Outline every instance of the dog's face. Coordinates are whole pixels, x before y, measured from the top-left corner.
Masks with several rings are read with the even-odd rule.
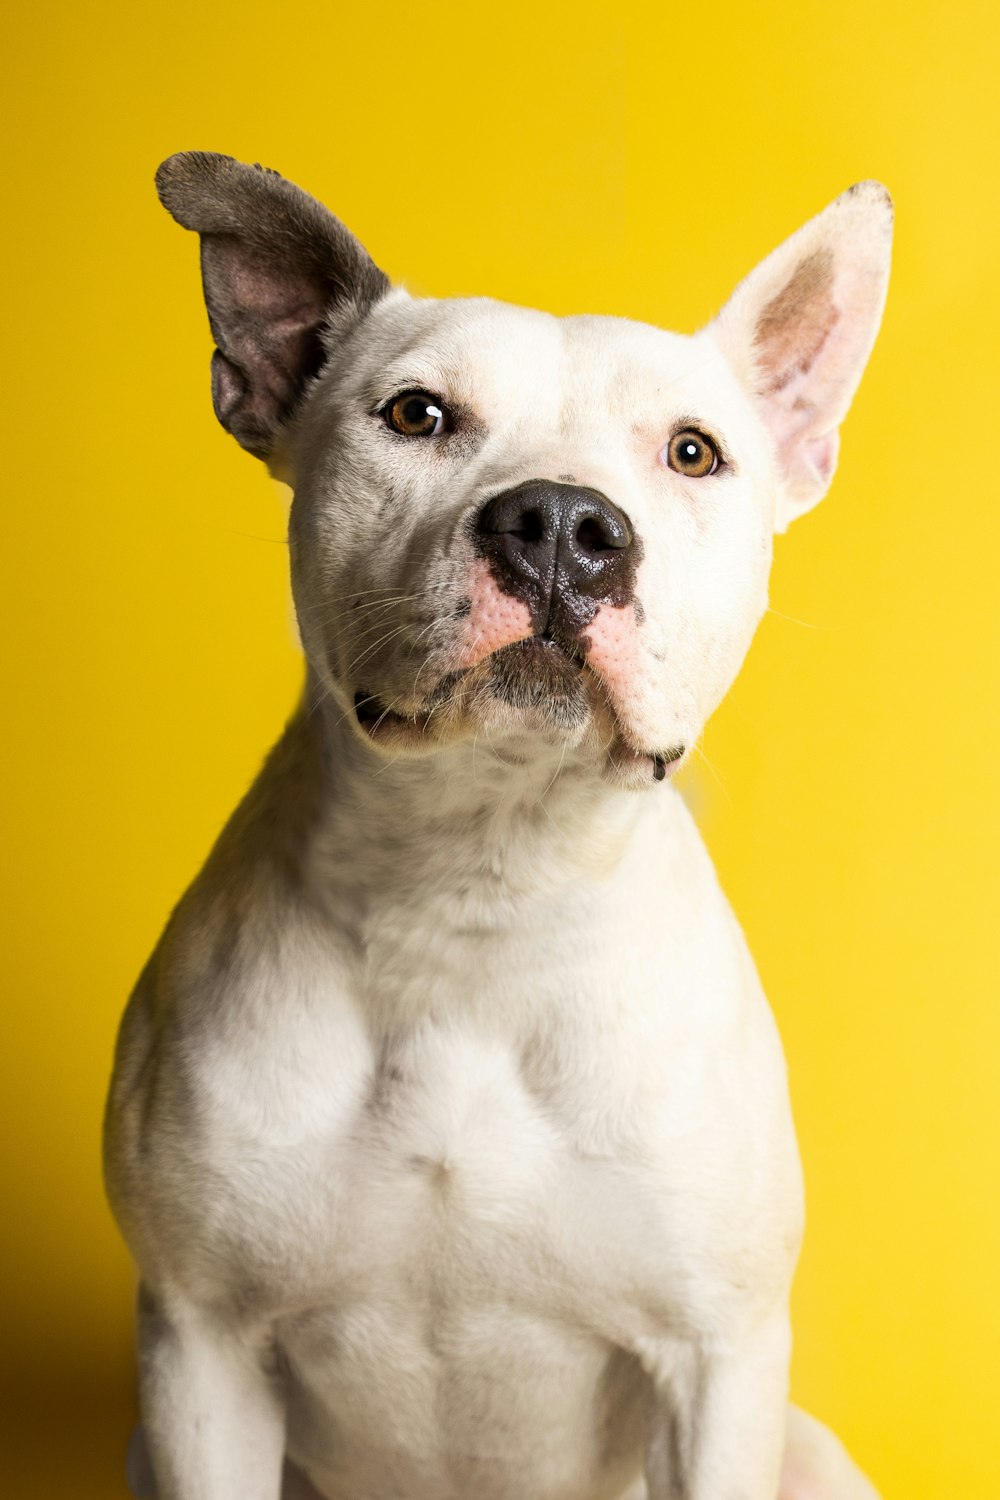
[[[737,670],[765,603],[775,490],[766,435],[722,355],[709,338],[689,339],[615,319],[553,317],[485,301],[419,303],[396,291],[380,302],[338,347],[301,415],[294,441],[293,578],[304,644],[321,677],[357,710],[358,729],[392,750],[424,751],[456,736],[481,735],[515,756],[542,739],[599,754],[615,775],[651,781],[654,755],[662,772],[678,762]]]
[[[283,178],[218,157],[184,154],[160,169],[161,196],[177,218],[202,233],[205,290],[216,340],[213,393],[222,424],[293,483],[292,581],[304,647],[317,677],[361,735],[390,755],[425,753],[477,735],[516,759],[545,744],[592,759],[605,775],[625,785],[650,785],[676,769],[736,674],[765,605],[773,532],[822,497],[835,466],[837,434],[877,330],[887,279],[891,212],[884,190],[868,183],[844,195],[757,268],[710,327],[691,338],[612,318],[562,318],[483,300],[417,301],[389,285],[344,227]]]

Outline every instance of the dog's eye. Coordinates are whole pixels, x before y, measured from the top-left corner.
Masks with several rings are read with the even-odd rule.
[[[719,465],[719,454],[712,440],[704,434],[694,429],[684,429],[673,436],[661,456],[670,468],[688,477],[704,477],[716,471]]]
[[[449,425],[448,413],[439,399],[424,391],[405,391],[394,398],[383,410],[382,415],[388,426],[397,433],[410,437],[435,437],[446,431]]]

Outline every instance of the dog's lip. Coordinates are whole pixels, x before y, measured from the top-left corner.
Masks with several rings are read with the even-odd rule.
[[[582,670],[585,664],[584,652],[581,647],[572,643],[567,643],[548,634],[533,634],[505,644],[489,655],[493,657],[503,654],[543,655],[552,652],[558,653],[565,661]]]
[[[609,762],[615,767],[627,786],[638,787],[645,782],[660,782],[674,775],[686,759],[689,746],[681,741],[663,748],[653,749],[637,743],[623,728],[619,720],[616,733],[608,752]]]
[[[653,776],[656,781],[661,781],[675,773],[686,754],[687,748],[684,744],[677,744],[664,750],[648,752],[653,763]]]
[[[420,727],[422,716],[407,716],[392,709],[375,695],[359,690],[354,694],[354,712],[360,726],[369,734],[375,733],[383,724],[388,723],[416,727]]]

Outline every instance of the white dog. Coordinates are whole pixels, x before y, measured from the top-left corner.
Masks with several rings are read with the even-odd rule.
[[[134,1448],[133,1480],[167,1500],[278,1500],[279,1493],[356,1500],[847,1500],[875,1494],[828,1431],[787,1406],[788,1295],[802,1227],[800,1176],[779,1039],[742,936],[681,798],[667,785],[734,677],[765,607],[773,534],[821,498],[835,469],[838,432],[876,334],[887,284],[892,207],[879,184],[854,186],[760,265],[706,330],[691,338],[605,317],[556,318],[490,301],[416,301],[388,281],[338,220],[275,172],[188,152],[159,169],[161,201],[201,238],[204,286],[215,343],[212,398],[221,424],[295,488],[290,527],[293,590],[309,669],[304,703],[171,920],[123,1020],[108,1115],[107,1172],[112,1202],[139,1269],[143,1441]]]

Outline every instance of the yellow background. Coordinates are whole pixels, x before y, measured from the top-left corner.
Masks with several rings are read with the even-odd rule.
[[[282,494],[215,424],[209,401],[208,340],[195,245],[155,203],[153,168],[177,148],[216,149],[277,167],[333,206],[392,275],[429,294],[487,293],[560,311],[604,311],[690,329],[707,319],[743,271],[853,180],[879,176],[897,199],[897,258],[885,325],[850,421],[832,497],[779,542],[770,614],[738,685],[707,731],[704,762],[687,781],[727,888],[747,929],[786,1040],[809,1191],[810,1224],[795,1296],[795,1395],[838,1427],[888,1496],[907,1500],[997,1500],[1000,1222],[998,1129],[997,624],[1000,203],[997,182],[1000,13],[994,4],[905,5],[858,0],[703,5],[397,5],[16,4],[7,19],[2,253],[10,375],[4,400],[3,630],[4,960],[3,1305],[3,1493],[19,1500],[122,1500],[121,1451],[132,1416],[131,1270],[102,1200],[98,1169],[99,1121],[117,1015],[164,918],[281,726],[301,679],[286,595]]]

